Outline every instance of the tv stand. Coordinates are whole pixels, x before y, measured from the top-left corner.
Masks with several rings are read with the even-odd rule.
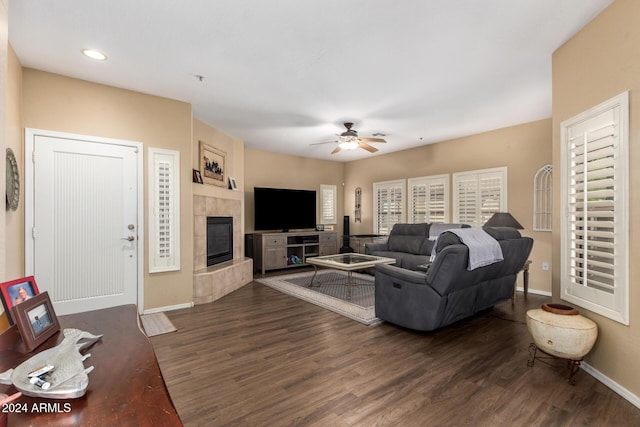
[[[304,266],[308,265],[306,260],[311,257],[336,254],[338,250],[337,232],[315,231],[307,232],[260,232],[254,233],[254,266],[264,275],[266,271]]]

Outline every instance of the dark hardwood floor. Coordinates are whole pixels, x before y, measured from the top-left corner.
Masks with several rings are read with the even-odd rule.
[[[213,303],[166,313],[179,331],[151,338],[167,385],[182,421],[188,426],[375,426],[564,426],[568,425],[621,426],[640,425],[640,410],[583,371],[577,373],[574,387],[566,382],[566,363],[557,360],[547,364],[537,360],[534,367],[527,367],[528,347],[531,340],[524,322],[526,310],[540,307],[548,298],[529,294],[527,301],[520,292],[515,305],[505,302],[479,315],[431,333],[418,333],[385,323],[374,326],[366,326],[254,282]]]

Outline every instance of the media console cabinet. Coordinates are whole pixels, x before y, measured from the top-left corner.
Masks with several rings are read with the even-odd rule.
[[[266,271],[307,265],[307,258],[334,254],[338,253],[338,243],[337,232],[325,231],[312,231],[310,232],[268,232],[262,233],[258,232],[253,234],[254,250],[254,262],[257,269],[264,275]],[[296,259],[301,261],[297,262],[291,261]]]

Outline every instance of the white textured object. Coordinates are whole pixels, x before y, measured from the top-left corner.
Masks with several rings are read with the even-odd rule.
[[[592,348],[596,340],[598,332],[596,323],[591,320],[580,315],[571,315],[557,314],[540,309],[533,309],[528,311],[526,321],[528,329],[537,347],[544,352],[557,357],[574,360],[581,360]]]

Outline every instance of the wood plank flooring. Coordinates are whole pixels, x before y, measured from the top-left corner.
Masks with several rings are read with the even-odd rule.
[[[534,367],[527,367],[528,347],[531,340],[524,322],[526,309],[538,307],[549,298],[529,294],[527,301],[520,292],[515,305],[505,302],[477,316],[431,333],[419,333],[385,323],[367,326],[254,282],[213,303],[166,313],[179,331],[151,338],[168,388],[182,421],[188,426],[472,426],[625,426],[640,425],[640,410],[583,371],[576,374],[576,386],[568,385],[566,365],[563,361],[536,362]]]

